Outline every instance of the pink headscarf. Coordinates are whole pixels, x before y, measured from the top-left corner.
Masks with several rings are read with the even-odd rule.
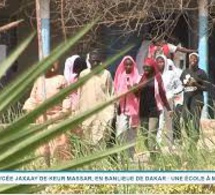
[[[114,79],[114,88],[116,93],[122,93],[126,91],[127,91],[127,78],[131,83],[132,86],[134,83],[138,83],[140,78],[140,75],[139,75],[136,63],[132,57],[130,56],[125,56],[120,63],[116,71]],[[133,63],[133,68],[131,73],[126,75],[125,68],[124,64],[127,59],[130,59]]]
[[[151,76],[155,76],[159,74],[158,67],[157,66],[157,62],[152,58],[145,58],[143,64],[143,66],[148,65],[146,66],[151,66],[153,70],[153,75]],[[143,83],[147,81],[148,79],[146,74],[143,74],[141,79],[140,82]]]
[[[127,85],[130,85],[131,87],[139,82],[140,78],[136,64],[134,60],[131,56],[125,56],[120,63],[116,71],[114,81],[114,86],[115,92],[116,94],[120,94],[125,92],[129,90],[128,89]],[[121,112],[131,116],[131,125],[133,126],[137,125],[137,121],[139,108],[139,99],[132,93],[130,93],[120,99],[119,104],[120,104]],[[126,74],[124,62],[128,59],[130,59],[133,63],[133,68],[131,73],[130,74]]]

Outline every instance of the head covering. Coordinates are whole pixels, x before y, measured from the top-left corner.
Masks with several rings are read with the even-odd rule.
[[[176,67],[174,63],[171,59],[167,59],[167,68],[169,71],[171,66],[172,68],[173,72],[176,68]]]
[[[156,57],[156,61],[158,58],[162,58],[164,61],[164,69],[163,73],[169,70],[169,65],[168,64],[167,57],[164,55],[159,55]]]
[[[70,82],[73,77],[77,75],[77,73],[76,75],[73,71],[74,63],[77,58],[81,58],[80,57],[79,55],[74,55],[66,59],[64,70],[64,76],[68,83]]]
[[[195,52],[189,54],[189,60],[192,55],[193,55],[197,57],[199,60],[199,54]]]
[[[180,78],[182,71],[182,69],[175,66],[174,62],[170,59],[167,59],[168,71],[170,66],[172,67],[172,71],[174,71]]]
[[[152,68],[154,72],[154,74],[158,73],[157,62],[152,58],[145,58],[143,64],[144,67],[147,63],[147,66],[153,67]]]
[[[130,56],[125,56],[120,63],[116,71],[114,79],[114,88],[116,92],[120,92],[121,93],[125,90],[127,90],[127,80],[128,78],[131,83],[132,81],[132,84],[137,83],[139,83],[138,82],[140,78],[136,64],[136,63],[132,57]],[[125,70],[125,66],[124,64],[127,59],[130,59],[133,63],[133,65],[132,70],[130,74],[126,74]]]
[[[140,79],[140,74],[139,76],[138,70],[136,64],[134,60],[131,56],[125,56],[120,63],[116,71],[114,79],[114,86],[115,92],[116,94],[120,94],[125,92],[129,90],[128,87],[128,85],[133,86],[133,85],[138,83]],[[123,113],[131,117],[130,124],[130,125],[135,127],[138,125],[139,121],[138,112],[139,114],[139,98],[138,98],[132,93],[130,93],[125,96],[120,98],[119,102],[121,113]],[[125,67],[125,65],[124,64],[127,59],[130,59],[133,63],[132,70],[130,74],[126,74]]]
[[[149,57],[145,58],[143,63],[143,67],[147,65],[148,66],[152,67],[153,73],[152,77],[153,76],[154,76],[158,74],[159,72],[157,66],[157,62],[152,58],[147,58]],[[148,79],[147,77],[149,76],[144,72],[140,81],[141,83],[147,81]]]

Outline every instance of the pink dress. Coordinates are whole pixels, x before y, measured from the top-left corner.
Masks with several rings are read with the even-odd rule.
[[[116,71],[114,81],[114,89],[116,94],[119,95],[128,91],[129,90],[128,86],[129,86],[133,87],[134,85],[139,83],[140,79],[140,76],[138,72],[137,67],[135,62],[131,56],[125,56],[119,65]],[[130,125],[134,127],[137,127],[139,123],[139,115],[138,117],[139,109],[139,98],[134,95],[136,94],[132,93],[130,93],[125,96],[121,98],[120,98],[119,102],[120,108],[122,113],[130,117]],[[124,62],[128,59],[130,59],[133,63],[133,68],[131,73],[130,74],[126,74],[124,66]]]
[[[72,112],[73,113],[75,113],[77,110],[79,99],[80,99],[79,90],[77,90],[79,89],[75,90],[70,94],[68,98],[63,101],[63,108]],[[70,80],[68,84],[69,85],[70,85],[78,81],[78,79],[77,75],[74,74],[74,76],[70,78]]]
[[[39,105],[46,99],[50,98],[56,94],[62,89],[66,87],[66,82],[65,78],[61,75],[57,75],[50,78],[39,78],[35,83],[31,92],[30,96],[26,101],[23,107],[23,110],[30,111],[34,109]],[[44,145],[39,148],[38,152],[43,155],[48,151],[45,151],[49,148],[51,154],[53,155],[57,152],[61,153],[60,152],[59,149],[64,153],[63,155],[59,155],[61,159],[65,159],[69,158],[68,153],[70,152],[65,152],[69,150],[69,141],[66,135],[62,133],[62,135],[57,137],[49,142],[49,143]],[[47,120],[56,118],[57,117],[63,112],[63,104],[59,104],[54,106],[48,110],[47,109],[46,116]],[[40,116],[36,121],[37,124],[42,123],[46,120],[45,119],[44,116]],[[45,89],[44,91],[44,87],[45,85]],[[68,154],[64,155],[66,153]]]

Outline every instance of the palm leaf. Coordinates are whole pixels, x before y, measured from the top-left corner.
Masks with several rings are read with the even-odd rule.
[[[70,113],[65,113],[54,119],[51,119],[46,121],[42,124],[31,124],[25,127],[19,129],[22,131],[17,131],[9,134],[12,136],[2,137],[0,144],[0,148],[3,148],[4,150],[6,149],[5,147],[9,148],[12,144],[13,146],[16,141],[19,141],[26,136],[27,136],[33,133],[37,133],[39,130],[47,128],[50,125],[54,123],[59,120],[65,119]],[[5,129],[0,130],[4,133],[6,133]],[[1,152],[1,149],[0,150]]]
[[[69,49],[86,33],[90,30],[95,23],[96,22],[92,22],[92,23],[88,25],[84,28],[72,38],[65,43],[60,44],[50,55],[40,62],[33,66],[27,71],[19,77],[12,83],[6,88],[4,89],[0,95],[0,103],[1,101],[0,108],[0,112],[6,109],[8,105],[20,98],[20,94],[21,95],[25,92],[26,88],[32,84],[35,80],[37,78],[46,70],[64,53]]]
[[[94,162],[102,159],[113,154],[118,153],[125,150],[130,148],[131,147],[135,146],[135,143],[130,143],[125,145],[116,147],[103,151],[97,152],[82,158],[76,159],[70,162],[65,163],[61,165],[54,166],[50,169],[47,170],[57,171],[61,171],[75,169],[79,168]]]
[[[71,169],[75,169],[80,168],[84,166],[107,157],[113,154],[118,153],[129,148],[134,146],[136,144],[134,143],[130,143],[119,147],[115,147],[111,149],[104,151],[97,152],[86,157],[81,158],[73,160],[70,162],[65,163],[61,165],[55,166],[54,166],[48,170],[55,171],[62,171]],[[37,192],[45,188],[45,185],[40,186],[34,185],[19,185],[13,184],[15,185],[4,185],[0,186],[0,193],[20,193],[18,192],[26,193]]]
[[[50,107],[62,100],[62,98],[63,98],[68,95],[74,90],[85,82],[89,79],[91,78],[91,76],[97,73],[110,64],[125,53],[133,47],[130,46],[118,54],[113,57],[109,60],[104,65],[99,67],[93,71],[88,75],[80,79],[79,80],[79,81],[70,86],[65,89],[62,90],[57,94],[51,98],[47,100],[31,112],[25,115],[13,123],[2,131],[0,131],[0,135],[2,140],[4,139],[8,139],[8,136],[12,135],[13,137],[13,133],[17,133],[22,130],[25,126],[32,122],[46,110]]]
[[[10,68],[20,55],[27,47],[32,40],[35,35],[35,33],[32,33],[29,37],[24,40],[5,60],[1,63],[0,70],[0,78],[5,75],[6,71]]]
[[[126,95],[127,94],[131,92],[129,91],[127,92],[122,94],[122,95],[112,98],[108,101],[97,106],[76,116],[71,119],[67,119],[53,127],[48,129],[45,131],[41,131],[36,134],[30,135],[23,138],[22,142],[19,142],[10,147],[10,150],[2,151],[0,157],[0,168],[11,161],[15,161],[20,158],[21,158],[26,155],[29,154],[40,145],[45,142],[48,141],[56,136],[73,128],[92,115],[100,111],[106,107],[112,104],[116,101],[121,97]]]
[[[32,161],[34,158],[23,158],[30,154],[41,144],[48,141],[56,136],[69,130],[79,124],[86,119],[97,112],[112,104],[122,96],[127,94],[128,92],[117,97],[115,97],[106,102],[95,107],[83,113],[82,113],[71,119],[66,119],[60,123],[45,131],[41,131],[49,125],[50,120],[43,124],[32,127],[29,126],[31,122],[35,120],[40,115],[49,108],[59,102],[73,90],[78,88],[92,76],[100,71],[109,64],[119,57],[127,52],[132,47],[129,47],[111,59],[103,67],[99,67],[94,71],[74,84],[65,89],[39,106],[33,111],[25,115],[17,120],[0,132],[2,142],[0,144],[1,148],[0,159],[0,170],[16,168]],[[61,44],[46,58],[33,66],[4,89],[2,91],[0,95],[0,112],[4,111],[12,103],[17,100],[34,81],[46,70],[64,53],[82,37],[85,33],[89,31],[96,21],[86,27],[66,43]],[[72,161],[58,167],[58,170],[74,169],[104,158],[114,153],[117,153],[134,145],[134,143],[128,145],[100,152],[93,155]],[[0,193],[17,193],[21,192],[30,193],[38,190],[38,186],[14,185],[0,185]],[[21,49],[20,51],[15,53],[12,59],[4,65],[2,71],[0,68],[0,74],[5,72],[9,68],[11,63],[20,55]],[[54,166],[52,170],[57,169]],[[22,44],[27,43],[27,41]]]
[[[29,158],[24,158],[23,160],[23,158],[20,160],[18,160],[14,162],[15,161],[9,162],[11,163],[4,166],[6,167],[2,167],[2,170],[9,170],[16,169],[23,166],[24,165],[28,164],[34,161],[39,158],[41,157],[27,157]]]

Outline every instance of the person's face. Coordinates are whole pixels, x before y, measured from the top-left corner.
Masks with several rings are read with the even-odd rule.
[[[143,66],[144,74],[149,75],[153,72],[153,68],[148,64],[144,64]]]
[[[130,74],[132,71],[133,67],[133,63],[130,59],[126,59],[124,62],[124,67],[127,74]]]
[[[59,68],[59,61],[55,61],[57,62],[54,62],[50,69],[47,70],[45,74],[47,78],[48,77],[51,77],[57,74],[57,72]]]
[[[189,63],[191,67],[193,67],[197,66],[198,62],[198,60],[197,56],[193,55],[191,55],[189,59]]]
[[[101,59],[100,55],[96,54],[91,54],[93,55],[90,55],[89,59],[90,65],[91,63],[92,68],[97,67],[99,64],[100,66],[101,60]]]
[[[158,59],[157,57],[157,61],[156,59],[159,71],[163,71],[165,66],[165,62],[164,59],[159,57]]]
[[[59,67],[59,61],[57,61],[53,64],[52,68],[55,72],[58,71]]]

